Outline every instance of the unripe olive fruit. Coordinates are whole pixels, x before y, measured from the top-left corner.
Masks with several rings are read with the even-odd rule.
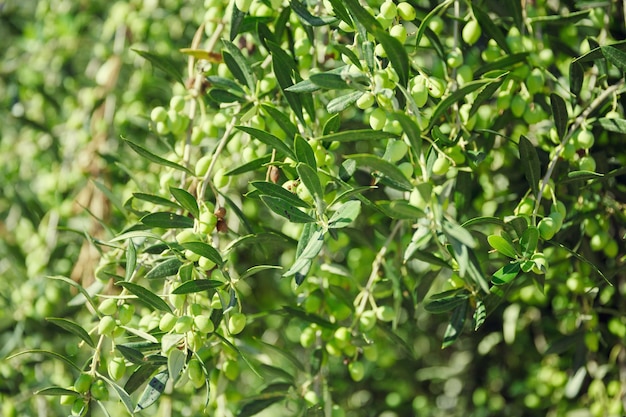
[[[194,172],[197,177],[203,177],[206,173],[207,172],[210,165],[212,158],[212,154],[208,154],[203,156],[196,162]]]
[[[121,325],[125,325],[129,323],[131,321],[135,311],[135,306],[132,304],[124,304],[118,307],[118,318],[120,322]]]
[[[596,168],[596,164],[595,159],[591,156],[588,155],[581,157],[578,162],[579,168],[581,170],[587,171],[591,171],[595,172]]]
[[[240,372],[239,366],[237,362],[233,360],[226,360],[222,366],[222,370],[224,374],[229,380],[234,381],[239,375],[239,370]]]
[[[213,180],[214,185],[219,189],[223,188],[227,186],[230,180],[230,177],[225,175],[225,171],[224,168],[219,168],[215,173]]]
[[[618,255],[619,249],[618,245],[615,239],[609,239],[609,240],[604,246],[603,251],[607,258],[614,258]]]
[[[480,37],[482,32],[480,26],[476,20],[472,19],[466,23],[462,30],[462,38],[467,45],[472,45],[476,43]]]
[[[591,148],[593,146],[594,142],[594,135],[589,130],[585,129],[584,129],[580,131],[576,137],[576,143],[578,147],[586,150]]]
[[[380,15],[385,19],[390,20],[394,19],[397,15],[397,6],[392,2],[394,1],[386,0],[385,2],[381,4],[380,9]]]
[[[372,330],[375,326],[377,321],[376,314],[373,310],[368,310],[363,312],[359,319],[359,326],[360,330],[366,332]]]
[[[182,316],[177,319],[173,329],[176,333],[181,334],[185,333],[191,330],[193,325],[193,318],[190,316],[184,315],[186,316]]]
[[[348,368],[350,376],[355,382],[359,382],[360,381],[364,378],[365,374],[365,367],[363,363],[361,362],[355,361],[357,362],[351,362],[348,364]]]
[[[239,11],[246,13],[250,10],[250,6],[251,6],[253,0],[236,0],[235,3],[236,6]]]
[[[109,362],[107,368],[110,377],[114,380],[120,380],[124,375],[126,371],[126,364],[124,358],[120,357],[113,357]]]
[[[356,104],[358,108],[363,110],[371,108],[374,104],[375,103],[375,99],[374,95],[370,92],[365,92],[364,94],[359,97],[359,99],[357,99]]]
[[[164,332],[168,332],[172,330],[174,327],[178,319],[176,316],[168,312],[166,312],[161,318],[159,322],[159,329]]]
[[[162,122],[166,122],[167,118],[167,110],[162,106],[156,106],[151,112],[151,116],[150,114],[151,120],[155,123]]]
[[[239,312],[231,313],[228,323],[228,329],[231,334],[238,334],[242,332],[246,325],[247,320],[245,315]]]
[[[212,321],[210,317],[211,316],[203,315],[199,315],[194,317],[194,324],[195,326],[200,332],[205,333],[212,333],[215,329],[214,323]]]
[[[316,340],[316,329],[310,326],[303,329],[303,330],[300,335],[300,344],[305,348],[312,347]]]
[[[450,162],[447,157],[442,156],[438,156],[434,163],[433,164],[432,170],[433,174],[438,175],[444,175],[447,173],[450,166]]]
[[[417,75],[413,81],[413,85],[411,88],[411,94],[417,106],[421,107],[425,105],[428,99],[429,92],[426,84],[427,82],[425,78],[421,75]]]
[[[198,388],[202,387],[205,383],[205,375],[199,360],[196,358],[192,358],[187,365],[187,370],[189,378],[195,387]]]
[[[216,226],[218,221],[218,217],[213,213],[209,211],[203,211],[200,213],[199,226],[199,232],[203,234],[207,235],[212,233]]]
[[[454,48],[447,54],[446,61],[447,65],[451,68],[456,68],[460,67],[463,63],[463,55],[460,49],[458,48]]]
[[[381,306],[377,308],[376,313],[377,318],[382,321],[387,322],[391,321],[395,319],[395,312],[393,308],[389,306]]]
[[[532,95],[538,93],[543,89],[545,82],[545,78],[542,70],[538,68],[534,68],[525,80],[525,84],[529,93]]]
[[[98,328],[98,334],[103,335],[111,335],[115,329],[116,327],[116,323],[114,318],[110,316],[103,316],[99,323]]]
[[[340,327],[335,331],[334,336],[334,338],[340,348],[343,348],[349,344],[351,340],[352,335],[349,329],[345,327]]]
[[[74,390],[80,393],[84,393],[88,391],[89,391],[90,388],[93,381],[93,377],[91,375],[84,373],[83,373],[75,380],[74,385]]]
[[[170,100],[170,109],[174,110],[175,112],[179,113],[183,111],[185,106],[185,98],[179,95],[174,95]]]
[[[101,314],[106,315],[110,316],[116,313],[117,309],[117,300],[112,298],[108,298],[110,299],[106,299],[99,305],[98,309]]]
[[[387,147],[385,152],[385,156],[388,161],[393,163],[398,161],[402,159],[406,154],[408,150],[408,146],[404,141],[400,140],[390,140],[387,145]]]
[[[548,216],[543,218],[538,224],[537,226],[540,235],[542,239],[546,240],[550,240],[555,234],[558,230],[555,222],[553,218]]]
[[[445,90],[445,84],[443,80],[434,77],[430,77],[427,81],[427,87],[430,95],[435,98],[440,98],[443,94]]]
[[[407,38],[407,31],[405,27],[401,24],[397,24],[397,25],[392,26],[389,32],[391,36],[397,39],[400,43],[404,44]]]
[[[109,396],[109,392],[107,387],[103,380],[99,379],[93,383],[90,390],[92,397],[100,401],[104,401],[108,400]]]
[[[511,104],[510,106],[512,114],[516,117],[521,117],[524,113],[526,109],[527,105],[526,99],[520,95],[518,94],[513,96],[511,100]]]
[[[604,246],[608,243],[609,239],[608,233],[602,230],[601,230],[591,237],[590,242],[590,246],[593,251],[599,251],[603,250]]]
[[[416,16],[416,11],[414,7],[409,3],[407,2],[401,2],[397,4],[397,13],[399,17],[403,20],[407,21],[411,21],[415,20]]]
[[[369,116],[369,124],[373,130],[382,130],[387,120],[387,116],[384,110],[380,108],[377,108],[371,112]]]

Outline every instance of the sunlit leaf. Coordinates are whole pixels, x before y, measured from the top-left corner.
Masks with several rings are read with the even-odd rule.
[[[62,318],[55,318],[47,317],[46,320],[56,325],[73,334],[81,339],[87,343],[91,347],[95,348],[95,344],[93,340],[86,330],[82,327],[73,321],[68,319]]]
[[[539,182],[541,178],[541,172],[539,158],[536,149],[528,139],[523,135],[521,135],[519,141],[519,146],[520,158],[522,165],[522,169],[527,180],[535,196],[539,195]]]
[[[157,164],[183,171],[191,175],[194,175],[190,170],[181,165],[158,156],[151,152],[147,149],[129,140],[121,138],[127,144],[138,154],[148,160]]]
[[[195,280],[187,281],[177,287],[171,292],[174,294],[184,294],[195,293],[217,288],[224,286],[223,282],[217,280],[205,279],[199,279]]]
[[[146,274],[146,279],[158,279],[176,275],[180,267],[183,263],[178,258],[174,257],[174,258],[167,259],[159,263]]]
[[[129,282],[122,281],[116,282],[116,284],[125,288],[130,292],[139,298],[137,299],[149,307],[155,310],[160,310],[171,313],[172,311],[168,304],[160,297],[149,290],[137,284]]]
[[[517,277],[520,271],[520,263],[516,262],[514,263],[510,263],[504,266],[497,271],[493,274],[491,282],[495,285],[502,285],[506,284],[510,282]]]
[[[294,223],[304,223],[315,222],[316,219],[305,213],[289,202],[283,199],[266,195],[262,195],[261,199],[269,208],[277,214],[286,218]]]
[[[194,228],[194,220],[188,217],[168,212],[157,212],[155,213],[151,213],[141,218],[140,221],[144,224],[151,227],[164,228],[168,229],[173,228]]]
[[[152,378],[146,387],[141,395],[136,407],[135,406],[134,413],[135,413],[147,408],[156,402],[159,398],[163,392],[166,384],[169,378],[169,372],[166,370],[160,372]]]
[[[467,316],[467,311],[469,307],[469,300],[464,300],[460,305],[456,307],[453,311],[447,327],[445,331],[442,346],[443,349],[451,345],[457,340],[461,333],[463,329]]]

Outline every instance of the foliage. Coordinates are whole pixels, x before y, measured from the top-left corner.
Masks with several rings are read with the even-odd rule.
[[[183,415],[250,416],[553,415],[583,416],[624,415],[626,393],[625,228],[624,78],[626,59],[624,12],[616,2],[376,1],[249,0],[192,2],[166,1],[104,3],[43,2],[0,5],[0,37],[10,40],[1,60],[2,122],[2,241],[2,399],[3,415]]]

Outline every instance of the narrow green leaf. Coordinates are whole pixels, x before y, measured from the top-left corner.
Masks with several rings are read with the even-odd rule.
[[[309,143],[300,135],[296,135],[294,141],[294,151],[298,162],[306,164],[315,170],[317,170],[316,160],[314,151]]]
[[[260,191],[264,195],[275,197],[279,199],[284,200],[292,205],[299,207],[308,208],[311,206],[302,200],[295,194],[276,184],[266,181],[254,181],[250,183],[250,184]]]
[[[167,259],[159,263],[146,274],[146,279],[157,279],[164,278],[176,275],[180,267],[183,263],[178,258],[174,257],[173,258]]]
[[[619,133],[626,133],[626,119],[616,118],[608,118],[604,117],[598,119],[595,124],[599,124],[602,128],[608,131]]]
[[[357,164],[358,167],[367,167],[379,172],[384,176],[391,180],[394,187],[405,191],[412,191],[413,186],[409,180],[404,175],[397,166],[375,155],[369,154],[355,154],[344,156],[348,159],[354,160]]]
[[[155,213],[151,213],[141,218],[140,221],[147,226],[170,229],[175,228],[194,228],[194,220],[190,218],[173,213],[165,212],[157,212]]]
[[[49,356],[55,359],[60,360],[78,372],[82,372],[82,369],[75,364],[66,357],[58,353],[50,351],[39,349],[31,349],[24,351],[20,351],[5,358],[9,360],[22,355],[26,354],[37,355],[39,354]]]
[[[296,167],[297,172],[301,181],[315,199],[318,210],[322,209],[324,193],[323,192],[322,186],[316,171],[310,166],[306,164],[302,163],[298,163]]]
[[[350,85],[344,80],[340,74],[329,72],[325,72],[321,73],[312,74],[309,78],[311,82],[320,87],[326,89],[334,90],[343,89],[353,89],[354,87]]]
[[[291,8],[301,20],[303,22],[308,25],[313,26],[323,26],[337,22],[339,20],[335,17],[331,16],[314,16],[309,12],[307,8],[304,4],[297,0],[290,0],[290,4]]]
[[[483,32],[489,37],[495,40],[500,47],[509,55],[512,53],[506,41],[505,35],[502,32],[500,28],[496,26],[494,22],[488,14],[484,11],[475,3],[473,3],[472,8],[474,15],[478,22]]]
[[[232,42],[240,32],[246,13],[245,13],[237,8],[236,3],[232,3],[232,12],[230,22],[229,40]]]
[[[417,259],[424,262],[444,268],[451,269],[450,264],[445,261],[437,256],[429,252],[419,250],[411,251],[409,258],[405,258],[404,261],[411,259]]]
[[[294,205],[283,199],[266,195],[262,195],[261,199],[269,208],[277,214],[286,218],[294,223],[304,223],[315,222],[316,219],[298,209]]]
[[[472,104],[469,115],[470,117],[476,113],[482,104],[491,99],[495,93],[505,80],[505,76],[500,76],[492,83],[486,85],[478,94]]]
[[[442,345],[442,349],[447,347],[453,344],[457,340],[461,333],[463,329],[466,319],[467,315],[467,311],[469,307],[469,300],[465,300],[463,303],[454,309],[451,317],[445,332]]]
[[[137,263],[137,255],[136,248],[131,238],[128,241],[128,246],[126,252],[125,280],[128,281],[132,278],[132,275],[136,267]]]
[[[443,232],[449,239],[452,238],[458,241],[469,248],[475,248],[476,244],[475,240],[469,231],[463,227],[457,224],[450,221],[443,221]]]
[[[592,171],[581,170],[572,171],[568,172],[567,178],[572,180],[581,181],[599,178],[605,177],[603,174]],[[563,181],[560,183],[564,183],[568,181]]]
[[[277,270],[284,269],[280,266],[274,265],[259,265],[252,267],[245,271],[239,278],[241,280],[245,279],[259,273],[270,269]]]
[[[416,34],[416,44],[419,44],[420,41],[425,32],[428,28],[428,24],[433,17],[438,15],[442,12],[453,3],[453,0],[447,0],[440,3],[435,7],[424,17],[420,23],[420,25]]]
[[[224,250],[225,254],[229,252],[237,247],[242,246],[250,245],[254,247],[263,247],[263,245],[275,245],[279,246],[288,244],[290,242],[285,236],[274,233],[258,233],[254,234],[250,234],[242,236],[232,241],[228,245]]]
[[[300,122],[305,123],[302,110],[302,103],[298,94],[291,92],[285,90],[293,85],[292,72],[297,71],[294,60],[283,50],[281,46],[271,41],[267,41],[267,46],[272,56],[272,66],[278,83],[289,105],[300,121]]]
[[[520,158],[522,165],[522,169],[532,191],[536,197],[539,193],[539,183],[541,175],[540,163],[536,149],[528,139],[523,135],[521,135],[519,141],[519,146]]]
[[[204,279],[198,279],[185,282],[177,287],[171,292],[174,294],[184,294],[195,293],[205,291],[212,289],[218,288],[224,285],[224,283],[220,281],[216,280]]]
[[[523,233],[520,239],[520,245],[522,249],[523,255],[526,258],[530,258],[535,251],[537,247],[539,236],[539,232],[537,228],[533,226],[529,226]]]
[[[329,101],[325,109],[331,114],[335,114],[340,112],[350,107],[354,103],[361,97],[364,93],[360,91],[356,91],[337,97],[336,97]]]
[[[101,374],[98,374],[98,377],[103,380],[115,391],[128,412],[133,415],[133,403],[131,398],[129,394],[125,390],[125,389],[120,386],[112,380]]]
[[[183,171],[193,176],[193,172],[183,166],[176,163],[160,157],[154,154],[148,150],[137,144],[129,140],[122,138],[123,141],[127,144],[138,154],[148,160],[155,163],[182,171]]]
[[[397,73],[400,85],[407,88],[409,76],[409,59],[405,48],[400,41],[393,37],[385,30],[379,27],[375,31],[375,36],[382,46],[393,68]]]
[[[584,79],[584,71],[583,67],[581,63],[577,61],[572,61],[569,67],[569,76],[570,90],[573,95],[577,96],[581,93],[582,86]]]
[[[425,217],[425,213],[420,209],[412,205],[406,200],[396,200],[390,202],[389,208],[395,212],[402,214],[406,218],[411,218],[415,219]]]
[[[421,155],[422,141],[420,128],[414,120],[406,114],[401,112],[396,112],[391,116],[397,120],[400,124],[404,133],[409,141],[411,148],[416,156]]]
[[[85,329],[76,323],[68,319],[62,318],[45,318],[45,320],[54,324],[73,334],[78,337],[84,341],[93,348],[95,348],[95,344],[91,337]]]
[[[438,104],[433,111],[427,131],[429,130],[436,124],[440,122],[439,117],[451,106],[455,103],[465,99],[468,94],[486,85],[495,81],[491,79],[479,79],[481,80],[472,81],[464,85],[441,101]]]
[[[566,105],[564,99],[555,93],[550,94],[550,101],[555,124],[557,130],[558,138],[563,139],[567,128],[568,118],[567,110]]]
[[[344,0],[344,4],[351,14],[355,20],[359,23],[370,33],[375,34],[375,30],[381,28],[380,23],[364,8],[360,4],[357,0]]]
[[[462,304],[468,299],[470,295],[468,291],[464,289],[453,289],[436,294],[425,301],[424,307],[426,311],[437,314],[450,311]]]
[[[351,130],[328,134],[317,138],[319,140],[325,142],[340,141],[338,142],[359,141],[363,141],[368,140],[375,141],[388,138],[396,138],[399,136],[391,132],[377,131],[370,129],[365,129],[361,130]]]
[[[130,394],[134,392],[145,382],[146,382],[161,365],[156,365],[152,363],[146,363],[139,366],[133,373],[126,382],[124,386],[124,390]]]
[[[261,109],[272,119],[274,120],[287,135],[287,138],[293,138],[298,133],[298,129],[296,125],[292,123],[288,116],[270,104],[265,103],[261,105]]]
[[[271,153],[261,157],[253,160],[242,165],[231,169],[223,174],[226,176],[235,176],[244,173],[256,170],[264,166],[269,163],[272,159]]]
[[[182,208],[178,204],[160,196],[150,194],[142,193],[137,192],[132,194],[134,198],[152,203],[153,204],[160,205],[176,209]]]
[[[585,263],[608,284],[613,287],[613,283],[608,280],[608,279],[596,265],[581,255],[569,248],[560,243],[553,240],[547,241],[545,242],[547,243],[565,250],[573,256],[580,261]]]
[[[497,217],[485,216],[473,218],[461,224],[462,227],[467,228],[474,225],[492,224],[503,227],[507,224],[503,220]]]
[[[519,261],[514,263],[510,263],[504,266],[497,271],[493,274],[491,282],[495,285],[503,285],[507,284],[517,277],[520,271],[520,265]]]
[[[227,91],[234,94],[241,96],[245,95],[245,91],[238,83],[231,79],[223,77],[217,76],[207,76],[205,80],[209,83],[210,87],[216,87]]]
[[[477,300],[476,305],[476,307],[473,316],[474,326],[474,330],[477,331],[482,325],[485,321],[487,316],[486,309],[484,302],[482,300]]]
[[[358,216],[360,212],[361,208],[361,202],[357,200],[351,200],[342,204],[333,214],[329,220],[328,224],[330,228],[341,228],[346,227],[352,223]]]
[[[581,20],[585,18],[589,15],[591,9],[587,9],[585,10],[577,11],[569,13],[566,15],[563,14],[545,15],[536,16],[528,19],[529,22],[534,25],[538,23],[541,24],[549,23],[551,25],[573,25]]]
[[[56,396],[60,396],[64,395],[67,396],[80,397],[81,394],[73,390],[54,386],[53,387],[49,387],[38,390],[34,392],[35,395]]]
[[[216,103],[220,104],[224,103],[245,102],[245,97],[241,95],[234,94],[228,91],[222,89],[216,88],[212,88],[207,92],[207,96]]]
[[[255,80],[250,66],[239,48],[230,41],[222,40],[225,49],[222,53],[225,63],[234,77],[244,85],[248,87],[250,91],[255,91]]]
[[[130,48],[135,52],[150,62],[154,66],[165,72],[168,75],[181,84],[184,84],[183,79],[183,75],[181,70],[181,66],[179,62],[172,59],[171,57],[157,54],[152,52],[139,50]]]
[[[176,381],[179,377],[182,371],[185,366],[186,360],[186,354],[182,350],[176,349],[171,349],[168,354],[167,361],[167,367],[170,380]]]
[[[169,305],[160,297],[149,290],[137,284],[123,281],[119,281],[114,284],[123,287],[136,296],[137,296],[138,300],[154,310],[159,310],[172,313],[172,311]]]
[[[502,254],[511,258],[516,258],[517,255],[514,248],[506,239],[501,236],[497,235],[488,235],[487,239],[490,246]]]
[[[287,144],[277,137],[269,133],[262,130],[246,126],[238,125],[236,128],[251,135],[253,137],[257,139],[280,152],[286,156],[288,156],[293,159],[297,159],[296,158],[293,152]]]
[[[139,364],[144,362],[144,354],[140,350],[120,344],[119,344],[114,347],[122,354],[122,356],[133,364]]]
[[[322,327],[329,329],[336,329],[338,326],[335,324],[330,322],[319,316],[314,314],[308,313],[301,309],[287,306],[283,306],[282,310],[286,315],[296,317],[300,319],[310,323],[314,323]]]
[[[607,59],[611,63],[619,69],[622,73],[626,72],[626,53],[619,49],[613,46],[602,46],[601,49],[603,54]]]
[[[291,93],[312,93],[320,90],[322,88],[315,83],[314,84],[312,80],[308,79],[309,80],[304,80],[294,84],[286,89],[284,90]]]
[[[194,241],[190,242],[186,242],[181,244],[182,247],[191,251],[196,254],[200,255],[211,260],[213,262],[219,266],[223,265],[224,262],[219,252],[212,246],[207,243],[198,241]]]
[[[134,414],[150,406],[156,402],[159,398],[163,392],[166,384],[169,378],[169,372],[166,370],[160,372],[152,378],[144,390],[134,410]]]
[[[84,287],[75,281],[69,278],[62,276],[47,276],[47,278],[62,281],[68,284],[78,290],[81,294],[93,308],[94,310],[98,310],[98,307],[94,301],[91,295]]]
[[[287,396],[287,392],[283,393],[275,393],[260,395],[255,399],[247,401],[243,406],[237,415],[237,417],[250,417],[255,415],[259,413],[274,404],[285,399]]]
[[[361,69],[361,64],[360,60],[353,50],[349,49],[349,48],[342,44],[337,44],[332,46],[341,54],[345,55],[350,61],[350,62],[358,68]]]
[[[342,0],[329,0],[332,6],[334,12],[336,16],[345,22],[349,24],[348,25],[352,27],[353,23],[351,18]]]

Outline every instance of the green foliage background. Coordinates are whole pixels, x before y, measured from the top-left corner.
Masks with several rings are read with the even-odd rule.
[[[416,17],[389,11],[389,2],[320,2],[254,1],[248,13],[232,12],[247,2],[187,2],[171,1],[117,2],[31,1],[0,3],[0,36],[5,45],[0,62],[0,272],[0,399],[3,415],[266,415],[295,416],[516,415],[619,416],[626,407],[625,162],[624,73],[626,69],[624,10],[619,2],[545,1],[525,2],[411,1]],[[148,406],[146,383],[163,370],[171,379],[155,405]],[[164,324],[167,310],[178,316],[205,318],[173,329]],[[477,19],[483,35],[469,43],[462,28]],[[79,390],[79,374],[98,382]],[[185,282],[188,296],[171,294]]]

